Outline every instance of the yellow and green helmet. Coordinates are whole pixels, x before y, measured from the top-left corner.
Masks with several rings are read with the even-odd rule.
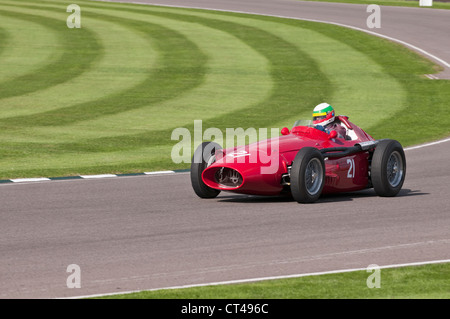
[[[327,103],[321,103],[314,108],[313,113],[313,124],[318,125],[320,125],[324,126],[334,121],[335,119],[335,112],[333,107]]]

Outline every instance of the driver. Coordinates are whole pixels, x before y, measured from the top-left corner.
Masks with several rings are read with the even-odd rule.
[[[333,130],[337,132],[339,138],[346,138],[347,132],[345,128],[340,124],[338,120],[336,120],[335,112],[333,107],[327,103],[321,103],[314,108],[313,113],[313,123],[316,127],[316,128],[324,131],[329,134]]]

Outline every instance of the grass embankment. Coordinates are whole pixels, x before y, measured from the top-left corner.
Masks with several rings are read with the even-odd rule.
[[[445,114],[450,96],[450,81],[433,81],[422,76],[438,70],[432,63],[399,45],[356,31],[324,24],[260,16],[125,4],[77,1],[81,9],[81,29],[69,29],[66,25],[68,1],[16,1],[0,0],[0,88],[0,179],[26,177],[49,177],[85,174],[124,173],[187,168],[189,163],[174,164],[171,158],[172,147],[179,141],[170,140],[174,128],[184,127],[193,132],[193,120],[203,120],[203,128],[216,127],[225,132],[226,128],[265,128],[289,126],[298,118],[310,118],[312,108],[324,100],[334,105],[338,113],[349,115],[351,120],[365,129],[376,138],[396,138],[405,146],[449,135],[450,118],[443,116],[436,125],[436,114]]]

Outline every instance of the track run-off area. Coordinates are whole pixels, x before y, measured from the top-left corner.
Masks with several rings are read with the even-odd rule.
[[[68,1],[0,1],[0,126],[0,179],[133,173],[187,168],[188,164],[174,164],[169,156],[174,143],[170,135],[175,128],[184,127],[192,131],[194,120],[202,119],[204,128],[265,128],[291,126],[298,118],[309,118],[313,106],[325,100],[376,138],[396,138],[405,146],[415,145],[447,136],[450,119],[444,115],[436,125],[436,114],[446,114],[450,89],[449,80],[429,80],[424,74],[439,74],[440,66],[398,44],[351,29],[314,22],[244,14],[169,7],[81,1],[76,2],[82,9],[80,30],[66,27]],[[407,150],[408,173],[403,190],[397,198],[381,199],[371,191],[326,197],[314,205],[298,205],[289,199],[223,195],[209,202],[195,198],[186,173],[146,176],[0,185],[1,210],[1,298],[39,298],[66,297],[281,276],[367,267],[371,264],[387,265],[449,259],[449,227],[446,160],[450,158],[446,142]],[[78,264],[82,271],[82,289],[69,289],[66,285],[69,264]]]

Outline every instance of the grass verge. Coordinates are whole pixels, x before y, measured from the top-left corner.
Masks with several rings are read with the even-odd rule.
[[[177,289],[172,289],[153,291],[144,291],[136,293],[108,296],[101,298],[124,299],[237,299],[379,299],[450,299],[450,263],[443,263],[418,266],[413,266],[397,268],[380,269],[379,288],[368,288],[367,281],[373,284],[377,283],[373,277],[369,278],[374,272],[361,271],[313,276],[307,276],[298,278],[270,280],[252,283],[211,286]]]

